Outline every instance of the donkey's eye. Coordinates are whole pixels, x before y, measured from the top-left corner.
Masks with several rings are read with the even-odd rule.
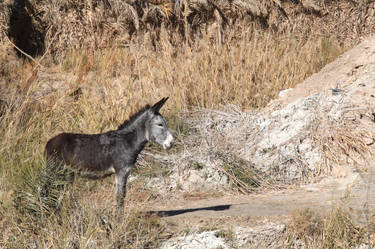
[[[161,124],[157,124],[157,126],[162,127],[163,127],[163,124],[159,123]]]

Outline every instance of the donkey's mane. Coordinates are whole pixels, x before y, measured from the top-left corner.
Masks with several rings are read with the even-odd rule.
[[[150,109],[150,105],[148,104],[146,105],[141,109],[137,112],[131,115],[129,119],[124,121],[124,123],[119,126],[118,129],[119,130],[124,128],[130,124],[134,121],[141,115],[145,112]]]

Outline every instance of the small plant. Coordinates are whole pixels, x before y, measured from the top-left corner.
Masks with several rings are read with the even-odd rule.
[[[63,199],[67,190],[68,184],[72,182],[75,174],[69,169],[62,167],[55,167],[49,166],[44,162],[42,167],[26,167],[22,175],[22,183],[20,183],[15,192],[14,201],[14,205],[21,215],[29,214],[34,217],[43,219],[55,213],[61,209]]]
[[[209,175],[208,176],[208,172],[203,172],[202,176],[204,180],[207,180]]]
[[[202,164],[198,162],[194,162],[193,164],[192,162],[192,168],[195,170],[199,170],[203,169],[203,165]]]
[[[192,231],[190,227],[186,226],[181,232],[182,234],[186,236],[187,235],[191,233]]]
[[[351,248],[365,241],[365,230],[359,226],[355,225],[353,220],[349,213],[345,211],[340,208],[336,208],[338,209],[333,210],[327,219],[326,217],[325,224],[323,244],[323,248]]]
[[[178,190],[182,190],[183,188],[183,186],[181,182],[179,181],[177,181],[176,184],[176,189]]]
[[[295,211],[292,215],[292,223],[291,225],[295,235],[300,239],[302,239],[306,241],[310,241],[322,235],[323,231],[322,232],[323,226],[323,220],[321,216],[315,212],[314,212],[310,209],[306,208],[308,209],[299,210]]]
[[[234,239],[235,237],[233,230],[230,228],[226,229],[219,229],[215,234],[216,237],[224,238],[225,240],[230,241]]]
[[[206,226],[199,227],[198,231],[196,232],[198,233],[202,233],[206,231],[213,231],[218,230],[218,227],[214,224],[208,223],[210,224],[204,225]]]
[[[262,148],[260,151],[261,154],[266,154],[274,149],[275,148]]]

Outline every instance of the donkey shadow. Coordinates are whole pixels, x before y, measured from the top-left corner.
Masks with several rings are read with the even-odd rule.
[[[160,217],[170,217],[187,213],[195,212],[200,211],[222,211],[227,210],[233,205],[217,205],[215,206],[204,207],[198,208],[185,209],[173,210],[154,211],[150,211],[146,212],[148,216],[149,215],[156,215]]]

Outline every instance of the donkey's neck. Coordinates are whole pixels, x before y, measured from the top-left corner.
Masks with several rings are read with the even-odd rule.
[[[126,134],[131,133],[135,135],[134,137],[134,141],[133,141],[136,145],[136,150],[142,150],[147,142],[146,129],[146,122],[149,118],[149,115],[146,111],[138,116],[134,119],[131,119],[131,121],[122,126],[116,131],[121,134]]]

